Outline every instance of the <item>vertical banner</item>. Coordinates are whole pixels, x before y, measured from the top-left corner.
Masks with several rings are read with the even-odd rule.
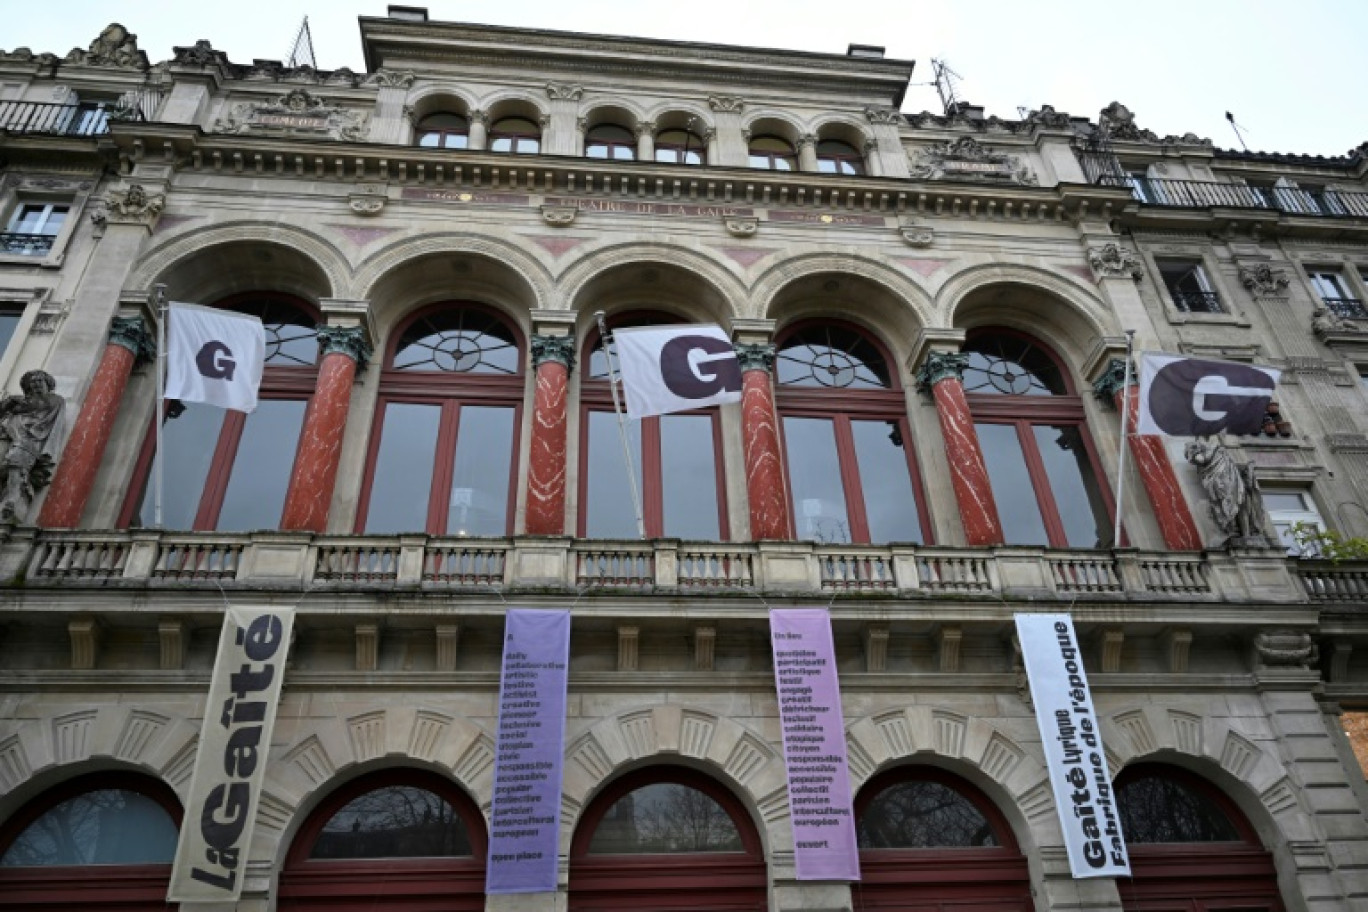
[[[1073,878],[1130,876],[1129,863],[1104,751],[1074,627],[1068,614],[1015,614],[1015,621]]]
[[[860,880],[858,852],[850,789],[845,735],[830,620],[827,609],[772,609],[770,615],[775,672],[786,767],[798,880]]]
[[[486,888],[488,894],[549,892],[557,890],[558,844],[570,626],[570,611],[510,609],[506,616]]]
[[[294,617],[294,607],[253,608],[237,606],[226,610],[211,682],[167,898],[168,902],[230,901],[239,898],[271,740]]]

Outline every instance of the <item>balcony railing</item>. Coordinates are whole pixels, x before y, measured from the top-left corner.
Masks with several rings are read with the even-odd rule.
[[[1341,297],[1323,297],[1322,301],[1326,308],[1337,316],[1345,319],[1358,320],[1368,320],[1368,310],[1361,300],[1355,298]]]
[[[11,233],[0,233],[0,254],[20,255],[40,257],[47,256],[51,250],[55,239],[55,235],[39,234]]]
[[[161,99],[160,92],[131,92],[118,103],[98,102],[83,102],[72,104],[0,101],[0,129],[13,133],[90,137],[106,134],[110,120],[147,120],[155,110]]]
[[[1368,218],[1368,193],[1330,190],[1309,190],[1279,187],[1257,187],[1240,184],[1156,178],[1138,178],[1128,175],[1103,172],[1097,176],[1096,182],[1105,185],[1126,187],[1138,201],[1147,205],[1192,208],[1226,207],[1263,209],[1301,215]]]
[[[1224,312],[1218,293],[1207,291],[1182,290],[1170,289],[1170,293],[1178,310],[1189,313],[1203,313],[1218,314]]]

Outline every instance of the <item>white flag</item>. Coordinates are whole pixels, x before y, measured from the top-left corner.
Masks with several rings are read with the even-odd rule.
[[[613,335],[620,367],[628,417],[634,419],[741,401],[741,372],[732,343],[724,331],[716,325],[681,325],[615,330]]]
[[[1281,372],[1276,369],[1235,362],[1206,360],[1145,351],[1141,356],[1138,433],[1181,437],[1197,437],[1225,433],[1245,435],[1258,433]]]
[[[199,402],[246,412],[256,410],[265,356],[265,334],[260,318],[217,309],[172,302],[169,307],[165,398],[191,402]]]

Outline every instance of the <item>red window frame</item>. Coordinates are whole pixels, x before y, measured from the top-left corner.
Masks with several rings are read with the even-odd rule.
[[[510,154],[534,154],[540,151],[542,132],[539,127],[534,131],[510,129],[507,124],[511,121],[522,121],[536,126],[536,118],[520,115],[509,115],[499,119],[491,125],[489,133],[489,147],[491,151],[502,152]],[[497,142],[505,139],[509,140],[510,148],[506,150],[494,149]]]
[[[734,912],[761,912],[767,908],[768,876],[760,835],[744,806],[731,791],[713,779],[694,770],[675,766],[652,766],[627,774],[608,785],[586,808],[572,838],[570,851],[569,912],[596,912],[619,909],[646,912],[653,910],[730,910]],[[741,852],[613,855],[588,855],[592,839],[605,814],[620,798],[637,789],[656,783],[672,783],[694,788],[718,802],[734,823],[743,843]]]
[[[876,350],[883,359],[889,375],[889,387],[885,389],[834,389],[782,384],[775,380],[775,400],[785,461],[784,479],[792,524],[799,522],[788,467],[788,447],[784,432],[784,417],[830,418],[833,426],[852,544],[869,543],[871,536],[851,424],[851,420],[895,421],[904,442],[903,449],[917,506],[918,521],[925,545],[934,544],[934,536],[919,468],[914,453],[914,438],[907,418],[905,394],[900,385],[895,361],[880,340],[854,324],[833,320],[808,320],[792,324],[776,337],[776,351],[782,351],[787,340],[800,331],[824,325],[855,333]],[[790,536],[797,538],[797,528],[790,528]]]
[[[468,147],[469,127],[469,117],[456,111],[435,111],[421,118],[415,129],[415,143],[421,148],[441,148],[464,149]],[[458,127],[425,127],[424,124],[435,118],[444,116],[458,118],[464,122]],[[458,138],[464,141],[454,145],[448,145],[448,138]],[[437,143],[429,145],[423,141],[434,136]]]
[[[190,531],[212,531],[216,529],[248,415],[235,410],[224,410],[223,419]],[[308,424],[317,383],[318,361],[312,366],[264,365],[259,396],[260,400],[297,401],[306,402],[300,433]],[[156,445],[156,419],[165,413],[165,403],[149,423],[147,434],[135,461],[133,478],[141,482],[130,485],[118,518],[118,527],[127,528],[135,521],[152,476]],[[294,306],[319,324],[323,316],[311,303],[287,294],[272,292],[249,292],[230,296],[211,306],[232,312],[266,297]],[[289,470],[293,474],[293,459]]]
[[[595,132],[607,129],[625,131],[630,138],[633,132],[628,128],[618,123],[604,122],[590,127],[585,133],[585,157],[607,160],[623,161],[636,159],[637,146],[634,138],[625,140],[619,139],[606,139],[595,136]],[[591,155],[594,149],[602,149],[604,154],[600,156]],[[626,150],[628,154],[624,157],[619,157],[616,151],[620,149]]]
[[[375,416],[371,431],[354,529],[355,533],[364,535],[388,404],[411,404],[439,406],[441,411],[429,497],[425,532],[434,535],[445,535],[461,408],[466,405],[510,407],[514,410],[505,535],[513,533],[519,472],[518,463],[526,369],[526,342],[518,326],[501,311],[473,301],[447,301],[419,309],[398,325],[388,341],[379,383]],[[512,375],[394,369],[392,365],[400,342],[411,324],[434,313],[454,308],[469,309],[494,317],[508,329],[518,352],[517,372]]]
[[[483,815],[472,799],[454,782],[431,771],[408,768],[390,768],[366,774],[347,782],[329,794],[301,825],[288,851],[280,879],[278,912],[375,910],[382,907],[389,912],[425,912],[437,909],[453,912],[482,912],[485,906],[484,890],[487,837]],[[371,790],[397,785],[418,787],[439,795],[451,805],[465,825],[472,851],[471,857],[359,859],[313,859],[309,856],[324,826],[344,805]]]
[[[654,144],[656,162],[694,166],[706,164],[707,142],[694,131],[681,128],[667,128],[660,131],[656,136]],[[684,134],[686,138],[684,143],[663,139],[666,135],[675,133]],[[661,152],[674,152],[674,158],[661,158]]]
[[[841,140],[823,139],[817,142],[816,149],[819,171],[844,175],[866,175],[865,157],[853,146]],[[822,168],[823,162],[832,164],[830,170]]]
[[[799,167],[799,161],[797,152],[792,143],[783,137],[773,134],[764,134],[752,138],[748,145],[748,159],[750,167],[776,171],[797,171]],[[763,140],[774,140],[786,146],[786,152],[775,149],[757,149],[756,144]],[[757,164],[755,159],[765,159],[765,165]],[[777,163],[782,161],[788,167],[778,167]]]
[[[19,867],[0,867],[0,909],[10,908],[27,912],[38,908],[49,912],[86,912],[93,909],[117,908],[124,912],[168,912],[178,907],[166,901],[172,864],[157,864]],[[0,826],[0,856],[28,826],[62,802],[85,793],[103,789],[125,789],[148,797],[165,809],[179,829],[184,813],[175,792],[165,783],[142,774],[122,769],[79,775],[48,789],[29,801]]]

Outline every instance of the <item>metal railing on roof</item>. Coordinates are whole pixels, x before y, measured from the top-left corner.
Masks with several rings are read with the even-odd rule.
[[[1191,208],[1229,207],[1262,209],[1300,215],[1368,218],[1368,193],[1325,189],[1321,190],[1147,177],[1102,172],[1095,182],[1101,185],[1127,187],[1138,201],[1146,205]]]

